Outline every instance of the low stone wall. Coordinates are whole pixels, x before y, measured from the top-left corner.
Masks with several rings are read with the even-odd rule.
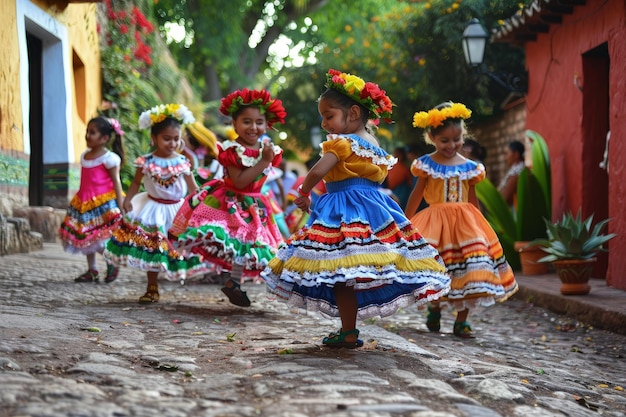
[[[6,217],[0,214],[0,255],[7,255],[17,253],[27,253],[31,251],[43,249],[43,238],[41,234],[31,230],[30,225],[27,219],[12,217]]]
[[[58,230],[63,220],[66,213],[65,209],[58,209],[47,206],[31,206],[27,207],[14,208],[13,212],[13,216],[27,219],[32,230],[38,232],[42,235],[44,241],[48,243],[54,243],[58,242]]]

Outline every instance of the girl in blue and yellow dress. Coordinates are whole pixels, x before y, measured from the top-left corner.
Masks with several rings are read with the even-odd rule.
[[[175,104],[158,105],[142,113],[139,120],[139,128],[150,129],[151,139],[156,149],[151,153],[138,157],[134,162],[136,172],[123,203],[125,215],[119,227],[108,242],[104,254],[107,260],[118,265],[127,265],[147,272],[148,281],[146,293],[139,298],[139,303],[153,303],[159,301],[158,275],[161,271],[169,280],[183,280],[187,275],[199,270],[202,266],[200,258],[196,256],[183,257],[173,246],[168,238],[167,232],[188,191],[194,192],[197,188],[188,159],[177,152],[182,148],[181,125],[194,122],[193,114],[183,105]],[[143,183],[146,192],[137,193]]]
[[[206,272],[216,271],[230,271],[230,278],[222,289],[232,303],[245,308],[251,304],[246,292],[241,290],[240,283],[244,278],[255,279],[274,256],[278,247],[284,240],[274,217],[270,197],[262,193],[262,188],[273,167],[279,166],[282,159],[282,150],[267,139],[263,140],[266,130],[276,123],[284,123],[285,111],[280,100],[274,99],[264,90],[253,90],[243,89],[231,93],[222,100],[220,112],[231,117],[237,137],[220,144],[218,160],[224,168],[224,178],[211,180],[201,186],[198,192],[188,197],[177,215],[173,226],[170,230],[170,236],[176,240],[176,246],[188,252],[201,255],[205,262]]]
[[[308,211],[311,203],[310,192],[323,177],[328,192],[318,199],[306,225],[289,239],[262,274],[267,283],[268,291],[298,308],[321,312],[341,319],[341,328],[322,340],[325,346],[354,348],[362,345],[355,320],[378,316],[385,317],[412,303],[422,304],[439,298],[447,292],[450,280],[436,250],[427,243],[393,200],[380,191],[380,186],[396,160],[379,146],[378,141],[366,128],[369,119],[390,119],[392,102],[376,84],[368,83],[353,75],[330,70],[327,75],[327,89],[319,98],[318,109],[322,119],[322,128],[330,134],[321,145],[322,157],[311,169],[298,190],[299,196],[294,202],[301,210]]]
[[[437,248],[452,279],[450,292],[436,303],[430,304],[427,319],[427,328],[432,331],[440,331],[441,307],[448,306],[457,311],[453,332],[456,336],[466,338],[472,336],[472,331],[467,319],[470,308],[481,306],[486,307],[507,299],[517,291],[518,287],[511,268],[505,258],[502,247],[496,234],[480,211],[474,186],[486,177],[484,165],[465,158],[461,152],[465,127],[463,120],[472,114],[463,104],[446,102],[427,112],[415,112],[413,126],[425,129],[426,142],[434,145],[436,150],[413,161],[410,172],[419,179],[404,210],[415,226],[420,230],[427,241]],[[430,207],[415,213],[423,197]]]

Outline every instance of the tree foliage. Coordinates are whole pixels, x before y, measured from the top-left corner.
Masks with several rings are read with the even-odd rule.
[[[427,110],[446,100],[461,101],[473,110],[473,121],[499,112],[499,103],[508,92],[501,90],[486,77],[479,76],[465,63],[462,51],[461,39],[464,28],[472,17],[477,17],[486,28],[497,27],[499,19],[511,16],[519,10],[520,4],[509,0],[433,0],[418,2],[383,1],[361,1],[358,10],[346,9],[344,2],[331,2],[310,17],[318,29],[315,42],[325,45],[316,65],[307,70],[299,69],[292,76],[300,86],[307,81],[302,77],[311,76],[310,81],[318,83],[328,67],[351,72],[377,83],[386,90],[397,106],[394,112],[395,125],[391,128],[395,140],[402,143],[423,145],[421,132],[411,126],[414,111]],[[488,69],[520,74],[524,72],[523,51],[504,44],[493,44],[488,46],[486,53],[486,65]],[[284,88],[282,98],[291,107],[294,101],[290,99],[290,88]]]
[[[445,100],[461,101],[473,110],[472,121],[498,113],[500,102],[505,94],[486,77],[481,77],[465,64],[461,44],[462,31],[472,17],[478,18],[487,29],[497,27],[498,21],[516,13],[523,4],[509,0],[433,0],[426,1],[374,0],[359,0],[357,8],[354,2],[338,0],[249,0],[240,3],[228,0],[158,0],[153,9],[163,35],[167,35],[167,29],[173,22],[185,29],[186,39],[168,44],[180,66],[186,70],[194,86],[200,91],[209,111],[215,113],[220,98],[234,89],[244,87],[266,88],[283,100],[288,112],[287,125],[280,128],[289,134],[290,142],[305,147],[309,145],[311,128],[319,124],[315,101],[324,88],[324,75],[330,67],[353,73],[384,88],[397,105],[394,112],[396,123],[387,130],[380,130],[379,135],[388,138],[390,143],[422,144],[421,132],[411,127],[412,113],[428,109]],[[488,69],[522,74],[524,70],[523,52],[505,44],[492,44],[486,50],[486,65]]]
[[[293,20],[310,13],[324,4],[328,0],[276,0],[272,1],[258,0],[237,1],[227,0],[160,0],[155,7],[155,15],[164,33],[172,22],[184,28],[187,36],[183,41],[170,43],[170,48],[178,60],[180,66],[188,71],[207,102],[217,100],[234,89],[253,86],[266,88],[271,86],[271,79],[279,74],[272,70],[268,59],[270,48]]]

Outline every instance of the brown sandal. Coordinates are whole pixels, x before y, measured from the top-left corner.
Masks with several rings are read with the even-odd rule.
[[[146,304],[155,303],[159,301],[159,298],[158,285],[148,285],[147,291],[144,295],[139,298],[138,302],[141,304]]]
[[[74,279],[74,282],[80,283],[93,282],[98,282],[99,278],[98,275],[98,271],[90,269],[89,270],[78,277]]]

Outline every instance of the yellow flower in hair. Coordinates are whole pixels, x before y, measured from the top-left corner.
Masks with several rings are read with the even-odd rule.
[[[446,103],[449,105],[440,109],[435,108],[425,112],[423,111],[415,113],[413,119],[413,127],[422,128],[435,128],[441,126],[448,119],[468,119],[471,115],[471,111],[466,106],[461,103]]]

